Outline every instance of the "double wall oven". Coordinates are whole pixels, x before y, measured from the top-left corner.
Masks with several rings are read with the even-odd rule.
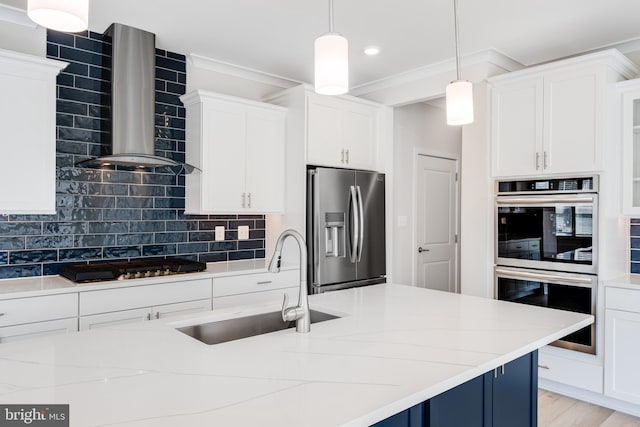
[[[596,311],[598,246],[597,230],[598,200],[598,176],[500,181],[496,182],[495,215],[495,295],[497,299],[595,315]],[[553,345],[574,350],[595,354],[596,332],[595,323],[557,341]]]

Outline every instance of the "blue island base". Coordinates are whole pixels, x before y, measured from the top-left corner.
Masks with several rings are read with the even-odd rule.
[[[374,427],[537,427],[538,352],[534,351],[417,405],[380,422],[376,423]]]

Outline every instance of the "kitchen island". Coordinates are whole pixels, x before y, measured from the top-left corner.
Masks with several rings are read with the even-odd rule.
[[[210,346],[179,332],[175,328],[280,309],[274,306],[246,306],[169,319],[137,323],[0,345],[0,404],[70,404],[71,426],[115,426],[368,426],[385,419],[483,375],[593,322],[592,316],[398,285],[378,285],[310,296],[310,308],[342,317],[312,325],[310,334],[300,334],[291,329]]]

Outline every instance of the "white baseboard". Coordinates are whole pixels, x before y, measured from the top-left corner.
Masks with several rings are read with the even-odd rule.
[[[539,388],[597,405],[628,414],[633,416],[640,417],[640,406],[609,397],[602,394],[589,391],[570,386],[549,380],[539,378],[538,383]]]

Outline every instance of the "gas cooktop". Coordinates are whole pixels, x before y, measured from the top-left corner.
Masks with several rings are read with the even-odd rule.
[[[68,265],[60,268],[59,274],[74,282],[79,283],[115,280],[121,280],[161,276],[202,271],[206,269],[205,263],[183,259],[160,259],[158,260],[145,260],[118,262]]]

